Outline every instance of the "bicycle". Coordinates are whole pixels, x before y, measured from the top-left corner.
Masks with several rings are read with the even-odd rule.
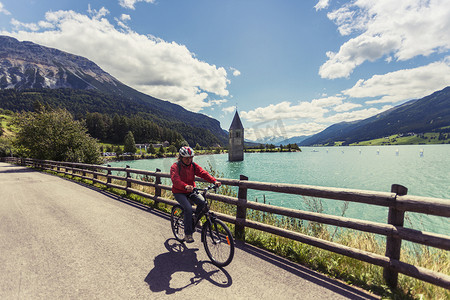
[[[213,264],[219,267],[224,267],[231,263],[234,253],[235,244],[231,232],[225,223],[218,219],[216,215],[210,210],[210,204],[213,200],[207,201],[206,194],[209,190],[218,188],[215,186],[209,186],[203,189],[194,188],[193,192],[189,194],[188,199],[194,194],[199,194],[201,190],[203,198],[206,200],[205,206],[198,217],[193,216],[193,226],[194,230],[204,215],[205,221],[201,227],[201,240],[208,256],[211,260]],[[180,242],[184,242],[185,233],[184,232],[184,212],[182,207],[178,204],[172,207],[171,216],[171,223],[172,231],[176,239]]]

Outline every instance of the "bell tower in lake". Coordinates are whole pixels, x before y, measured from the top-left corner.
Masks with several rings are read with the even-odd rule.
[[[235,115],[229,129],[229,151],[228,153],[229,161],[244,161],[244,128],[241,121],[237,111],[236,111]]]

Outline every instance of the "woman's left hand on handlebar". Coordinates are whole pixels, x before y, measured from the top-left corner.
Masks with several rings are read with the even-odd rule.
[[[214,184],[215,185],[218,187],[222,186],[221,185],[221,182],[219,181],[215,181]]]
[[[186,191],[191,192],[193,191],[193,186],[189,185],[186,185],[185,187]]]

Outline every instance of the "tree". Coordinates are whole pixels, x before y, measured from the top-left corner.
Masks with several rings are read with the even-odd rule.
[[[147,152],[151,154],[155,154],[156,152],[155,148],[154,148],[153,144],[150,144],[147,150]]]
[[[116,157],[119,158],[120,158],[120,157],[123,153],[123,151],[121,147],[119,146],[118,145],[115,149]]]
[[[179,149],[183,146],[189,146],[189,145],[186,140],[182,139],[177,139],[175,142],[175,146],[178,150]]]
[[[300,151],[300,149],[298,145],[296,144],[291,144],[291,148],[294,150]]]
[[[174,146],[173,144],[168,147],[168,152],[172,153],[173,156],[177,151],[177,147],[176,149],[175,144]]]
[[[17,115],[13,122],[18,128],[16,143],[22,155],[29,157],[38,159],[87,163],[94,164],[101,163],[101,159],[98,142],[88,134],[86,128],[82,122],[74,120],[72,115],[66,109],[61,109],[50,111],[44,110],[37,112],[25,112]]]
[[[130,131],[129,130],[125,137],[124,142],[124,152],[129,153],[135,154],[137,150],[133,133]]]
[[[165,153],[165,150],[163,146],[161,145],[159,149],[159,153],[162,157]]]
[[[125,136],[127,132],[128,124],[127,125],[127,120],[124,116],[120,116],[117,114],[115,114],[112,120],[111,130],[112,134],[111,139],[114,143],[120,143],[123,141]]]
[[[96,113],[88,113],[86,116],[86,125],[88,129],[88,131],[93,137],[103,141],[107,140],[108,136],[108,131],[109,131],[111,127],[112,119],[106,115],[103,115],[99,113],[95,112]]]
[[[0,157],[5,157],[10,155],[14,152],[13,151],[12,139],[9,137],[0,136]]]

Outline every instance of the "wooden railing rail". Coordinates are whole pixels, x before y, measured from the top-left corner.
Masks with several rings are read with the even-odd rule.
[[[220,213],[216,213],[222,220],[235,224],[235,237],[245,240],[245,228],[252,228],[288,238],[376,265],[384,267],[384,278],[389,286],[397,287],[398,272],[445,288],[450,289],[450,276],[405,263],[400,260],[400,248],[403,240],[450,251],[450,237],[446,235],[433,233],[403,227],[405,211],[407,211],[450,218],[450,200],[426,197],[407,195],[407,189],[399,185],[392,185],[391,192],[378,192],[352,189],[332,188],[303,185],[272,183],[249,181],[246,176],[241,175],[240,180],[220,178],[221,184],[238,187],[238,198],[216,194],[208,194],[208,198],[237,206],[236,217]],[[162,173],[158,168],[155,172],[143,170],[76,163],[17,158],[5,158],[6,162],[44,169],[93,181],[111,188],[115,188],[153,200],[155,204],[164,203],[171,205],[177,204],[174,200],[162,197],[162,190],[171,190],[171,186],[162,184],[162,178],[170,178],[170,174]],[[314,197],[355,202],[385,207],[389,208],[388,224],[349,218],[274,206],[247,200],[247,190],[255,190]],[[387,236],[385,256],[350,247],[274,226],[246,219],[248,209],[304,220]],[[153,195],[134,188],[132,184],[153,187],[155,191]],[[197,181],[204,181],[198,177]]]

